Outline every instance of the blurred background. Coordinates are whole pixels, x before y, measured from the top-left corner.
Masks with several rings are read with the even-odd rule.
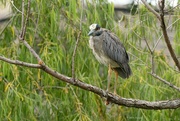
[[[170,56],[163,38],[159,22],[155,16],[145,8],[141,1],[135,0],[82,0],[53,0],[49,1],[39,0],[33,0],[31,3],[31,12],[27,27],[26,40],[39,55],[48,66],[67,76],[71,76],[72,55],[80,30],[81,34],[75,59],[75,73],[77,78],[85,82],[106,90],[107,80],[107,72],[108,68],[98,63],[89,48],[88,38],[89,26],[93,23],[97,23],[101,26],[110,30],[116,34],[124,45],[130,57],[130,65],[133,71],[133,75],[128,79],[124,80],[120,78],[117,87],[117,93],[122,97],[152,101],[163,100],[168,100],[180,98],[179,92],[173,89],[154,78],[149,74],[154,66],[155,73],[164,79],[179,87],[180,87],[180,75],[175,65]],[[87,121],[95,120],[96,121],[103,120],[108,121],[113,120],[118,121],[122,120],[126,121],[176,121],[180,120],[180,109],[170,110],[147,110],[135,108],[129,108],[112,104],[106,107],[104,99],[92,93],[67,84],[48,75],[40,70],[13,65],[0,61],[0,119],[5,120],[33,120],[44,121],[49,120],[70,121],[74,120]],[[21,29],[21,17],[22,1],[15,1],[1,0],[0,5],[0,55],[15,60],[19,60],[32,63],[37,63],[37,61],[28,50],[18,39]],[[180,34],[180,9],[178,0],[166,0],[165,14],[165,20],[169,37],[174,50],[180,62],[180,46],[179,42]],[[157,0],[148,0],[147,2],[158,12]],[[154,50],[153,58],[154,60],[153,66],[151,61],[152,59],[148,46]],[[113,91],[115,75],[112,75],[111,88]],[[27,8],[27,0],[25,0],[25,17]]]

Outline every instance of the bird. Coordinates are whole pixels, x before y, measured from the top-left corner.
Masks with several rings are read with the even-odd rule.
[[[89,46],[93,53],[96,59],[101,63],[108,67],[108,76],[107,91],[109,91],[110,82],[111,78],[111,71],[114,71],[116,75],[116,77],[114,87],[114,93],[116,93],[116,88],[118,77],[119,76],[124,79],[125,79],[129,78],[132,74],[132,71],[129,65],[129,57],[124,46],[120,40],[114,33],[107,29],[103,28],[102,28],[97,24],[95,23],[89,26],[90,32],[89,30],[88,36],[90,36],[89,42]]]

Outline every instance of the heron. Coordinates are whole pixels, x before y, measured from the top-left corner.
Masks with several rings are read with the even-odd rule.
[[[91,48],[94,55],[97,60],[101,63],[108,67],[108,76],[107,91],[109,91],[111,76],[111,72],[114,71],[116,75],[116,77],[114,87],[114,93],[116,93],[116,88],[118,77],[119,76],[124,79],[129,78],[132,73],[131,69],[128,63],[129,63],[129,57],[124,46],[120,41],[119,39],[114,33],[107,29],[103,28],[102,28],[97,24],[93,24],[89,26],[90,31],[88,34],[89,37],[90,35],[89,43],[89,47]]]

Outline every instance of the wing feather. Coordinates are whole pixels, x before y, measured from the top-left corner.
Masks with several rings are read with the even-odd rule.
[[[103,35],[104,36],[103,39],[103,50],[106,54],[107,55],[114,61],[118,63],[120,65],[124,64],[129,62],[129,58],[127,53],[123,45],[120,41],[118,37],[114,34],[108,30],[104,30]]]

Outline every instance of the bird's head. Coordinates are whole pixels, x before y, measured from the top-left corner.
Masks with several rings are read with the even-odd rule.
[[[89,31],[88,36],[97,36],[101,34],[101,32],[100,34],[98,30],[100,30],[100,26],[97,24],[93,24],[89,26],[90,32]]]

